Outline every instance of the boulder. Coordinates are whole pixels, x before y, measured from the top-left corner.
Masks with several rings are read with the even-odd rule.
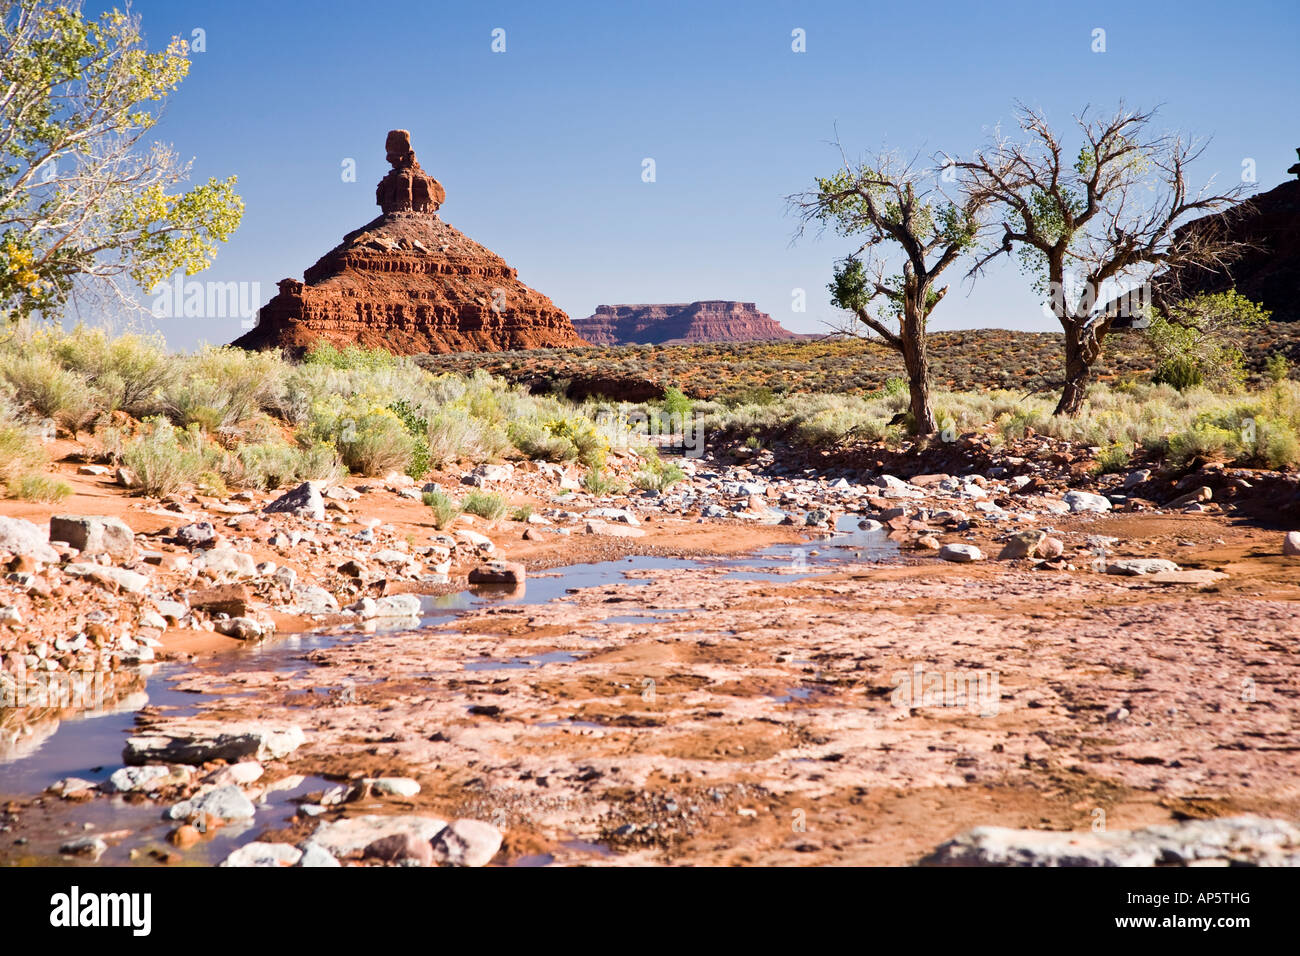
[[[1286,821],[1245,816],[1153,826],[1131,831],[1077,832],[1022,830],[990,826],[975,827],[942,845],[920,862],[925,866],[1072,867],[1144,867],[1176,865],[1300,865],[1300,828]]]
[[[514,585],[522,583],[526,580],[526,570],[524,565],[516,562],[500,561],[493,561],[470,570],[468,577],[469,584],[503,584]]]
[[[386,862],[428,867],[435,865],[433,849],[429,841],[414,833],[407,832],[389,834],[373,841],[364,848],[362,856]]]
[[[262,761],[280,758],[300,747],[307,740],[301,728],[290,725],[274,725],[252,722],[192,720],[178,723],[163,730],[150,730],[128,738],[123,753],[124,763],[135,766],[156,762],[198,765],[213,760],[224,760],[233,764],[249,758]]]
[[[0,551],[7,551],[19,556],[26,556],[48,564],[57,564],[60,560],[60,556],[49,544],[49,534],[40,527],[24,519],[0,516]]]
[[[432,840],[433,857],[440,863],[455,866],[480,867],[490,862],[500,848],[503,838],[501,831],[490,823],[469,819],[459,819],[447,825]]]
[[[266,513],[283,513],[306,519],[320,521],[325,521],[325,504],[317,483],[309,481],[303,483],[287,492],[266,505],[263,510]]]
[[[147,588],[150,580],[146,575],[120,568],[83,563],[72,563],[63,568],[69,576],[87,578],[109,591],[136,594],[142,594]]]
[[[129,558],[134,552],[134,532],[123,522],[115,517],[103,516],[57,515],[50,518],[49,541],[61,542],[79,550],[83,556],[105,553],[117,558]]]
[[[251,578],[257,576],[256,562],[251,556],[228,548],[213,548],[202,553],[199,560],[202,568],[213,574],[229,575],[236,578]]]
[[[1013,560],[1031,557],[1035,555],[1046,537],[1046,533],[1039,529],[1031,529],[1012,535],[998,555],[998,560]]]
[[[1110,511],[1112,507],[1111,502],[1106,497],[1096,494],[1075,490],[1067,492],[1062,498],[1071,513],[1090,512],[1102,513]]]
[[[1285,556],[1300,557],[1300,532],[1296,531],[1292,531],[1287,533],[1283,539],[1282,552]]]
[[[447,826],[446,821],[435,817],[410,815],[396,816],[374,815],[363,815],[320,824],[311,839],[336,857],[363,850],[377,840],[393,834],[411,834],[425,841],[430,841]]]
[[[221,613],[234,617],[243,616],[247,614],[252,597],[246,586],[240,583],[229,583],[192,591],[188,596],[189,607],[213,613]]]
[[[231,852],[219,866],[224,867],[278,867],[299,865],[304,854],[302,850],[289,844],[260,842],[256,841],[247,844]]]
[[[1108,563],[1106,567],[1106,573],[1116,575],[1134,576],[1155,574],[1169,572],[1176,572],[1180,570],[1177,564],[1169,560],[1152,558],[1146,559],[1129,558],[1131,559],[1119,559]]]
[[[983,560],[984,556],[979,548],[973,545],[958,543],[944,544],[939,553],[939,557],[947,561],[958,563],[968,563]]]

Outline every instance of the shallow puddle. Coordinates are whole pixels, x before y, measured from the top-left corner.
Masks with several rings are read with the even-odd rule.
[[[340,631],[291,635],[184,663],[165,663],[138,670],[131,692],[96,711],[46,709],[0,742],[0,796],[35,796],[66,776],[101,782],[120,766],[123,741],[135,727],[137,713],[146,705],[176,716],[193,715],[218,696],[177,689],[178,678],[255,671],[286,677],[314,666],[305,657],[311,651],[364,640],[378,631],[439,624],[484,604],[540,604],[589,587],[650,582],[637,572],[715,568],[728,570],[727,578],[780,581],[816,573],[848,561],[893,559],[898,549],[881,531],[859,531],[856,516],[844,516],[829,538],[799,546],[779,545],[749,556],[694,559],[642,556],[544,571],[518,588],[478,587],[448,595],[422,597],[421,621],[382,621]],[[58,855],[59,845],[78,836],[131,831],[110,843],[98,864],[153,863],[147,850],[169,850],[165,837],[174,824],[161,818],[162,807],[152,802],[134,803],[116,795],[75,804],[51,798],[23,813],[49,818],[39,843],[15,845],[7,839],[0,853],[8,861],[86,863],[92,860]],[[310,778],[291,791],[275,791],[251,823],[225,827],[183,854],[186,863],[215,863],[270,826],[280,826],[294,815],[293,797],[326,786],[320,778]],[[527,669],[577,661],[581,656],[564,650],[539,655],[501,658],[484,657],[465,662],[465,670]],[[606,619],[613,623],[660,625],[685,608],[654,608]],[[605,846],[574,841],[566,850],[604,855],[611,851]],[[229,685],[219,697],[243,696],[259,691]],[[777,700],[804,699],[808,689],[793,689]],[[587,722],[565,721],[556,726],[603,729]],[[0,725],[18,726],[12,709]],[[544,865],[543,855],[515,865]]]

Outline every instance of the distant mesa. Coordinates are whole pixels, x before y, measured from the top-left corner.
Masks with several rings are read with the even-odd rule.
[[[305,272],[303,281],[288,278],[278,282],[279,293],[260,310],[257,326],[232,344],[248,349],[282,348],[297,356],[318,343],[383,348],[398,354],[492,351],[584,345],[566,314],[547,297],[518,281],[517,274],[502,258],[441,220],[437,213],[446,196],[443,186],[419,166],[406,129],[389,131],[385,145],[390,169],[375,189],[382,215],[347,236]]]
[[[1167,271],[1152,280],[1155,301],[1173,301],[1203,293],[1220,293],[1232,288],[1271,311],[1273,321],[1292,322],[1300,320],[1300,180],[1294,179],[1252,197],[1231,210],[1194,220],[1175,232],[1175,242],[1192,231],[1207,230],[1248,245],[1243,253],[1221,270],[1184,269],[1177,272]],[[1287,171],[1300,177],[1300,162]]]
[[[677,344],[715,342],[736,342],[810,338],[786,330],[769,315],[758,310],[755,304],[728,300],[704,300],[688,303],[599,305],[592,316],[574,321],[575,330],[592,345],[656,344]]]

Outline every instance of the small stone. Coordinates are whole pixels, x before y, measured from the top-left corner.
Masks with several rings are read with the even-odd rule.
[[[224,785],[189,801],[191,815],[204,819],[216,819],[224,821],[251,819],[255,814],[255,807],[245,794],[236,785]]]
[[[211,522],[203,521],[183,526],[176,531],[175,539],[178,543],[190,548],[207,548],[216,545],[217,533]]]
[[[1101,513],[1110,511],[1112,507],[1111,502],[1103,496],[1091,493],[1076,490],[1072,490],[1063,496],[1063,501],[1072,513],[1089,512]]]
[[[63,854],[89,857],[93,860],[97,860],[107,849],[107,844],[102,838],[95,836],[85,836],[66,842],[60,846],[59,852]]]
[[[339,861],[327,850],[312,840],[307,840],[297,845],[302,854],[295,866],[300,867],[341,867]]]
[[[1109,563],[1106,568],[1106,574],[1134,576],[1180,571],[1179,566],[1174,562],[1164,559],[1119,559]]]
[[[1300,557],[1300,531],[1291,531],[1286,534],[1283,540],[1282,554],[1293,557]]]
[[[283,513],[318,521],[325,521],[325,510],[324,501],[319,491],[318,484],[308,481],[287,492],[265,506],[263,511],[267,513]]]
[[[432,841],[433,856],[438,862],[456,866],[476,867],[485,865],[494,857],[501,845],[504,836],[498,828],[486,822],[469,819],[461,819],[448,824]]]
[[[1046,536],[1044,531],[1037,529],[1030,529],[1012,535],[998,555],[998,560],[1013,560],[1031,557],[1037,552]]]
[[[959,543],[945,544],[939,552],[939,557],[947,561],[959,563],[968,563],[983,560],[983,555],[979,548],[973,545]]]
[[[118,518],[102,516],[56,515],[50,518],[50,541],[64,543],[79,550],[83,556],[106,554],[120,558],[130,557],[134,550],[134,534],[130,527]]]
[[[434,865],[434,853],[430,842],[413,833],[406,832],[391,834],[377,839],[364,847],[363,856],[385,862],[427,867]]]
[[[261,641],[265,635],[265,630],[259,622],[249,617],[235,617],[215,622],[214,626],[217,633],[243,641]]]
[[[109,776],[105,789],[111,792],[130,792],[149,789],[150,785],[170,777],[171,773],[168,767],[157,765],[122,767]]]
[[[253,841],[240,847],[229,854],[219,867],[272,867],[293,866],[299,863],[303,854],[301,850],[289,844]]]
[[[202,832],[196,827],[189,824],[183,824],[170,832],[168,839],[172,844],[181,849],[187,849],[202,841]]]
[[[418,794],[422,786],[414,779],[402,777],[381,777],[366,780],[373,794],[403,797],[412,797]]]
[[[190,592],[188,596],[189,606],[216,614],[224,614],[234,617],[246,616],[252,598],[248,589],[243,583],[230,583],[201,589]]]
[[[468,581],[472,584],[500,584],[515,585],[523,583],[526,579],[526,570],[523,564],[515,562],[501,561],[492,561],[473,569],[469,572]]]
[[[1058,558],[1064,553],[1064,544],[1060,539],[1053,537],[1045,537],[1039,545],[1037,551],[1039,557],[1050,560]]]

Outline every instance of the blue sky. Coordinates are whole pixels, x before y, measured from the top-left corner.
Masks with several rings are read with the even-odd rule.
[[[792,238],[797,224],[783,199],[837,166],[836,134],[852,154],[887,146],[910,153],[969,152],[1023,99],[1062,125],[1082,106],[1161,105],[1160,125],[1213,137],[1197,174],[1235,183],[1244,157],[1257,160],[1259,189],[1275,186],[1296,158],[1300,5],[1291,2],[1217,3],[969,3],[542,3],[136,2],[151,46],[203,29],[207,50],[193,55],[192,73],[168,104],[157,135],[193,161],[194,179],[237,174],[246,209],[242,226],[201,279],[260,283],[264,303],[281,277],[297,277],[346,233],[375,217],[374,186],[385,171],[383,140],[388,128],[409,128],[420,162],[448,190],[442,218],[506,258],[527,282],[577,319],[599,304],[724,298],[753,301],[791,330],[814,332],[836,317],[825,292],[833,261],[853,248],[834,236]],[[932,327],[1054,328],[1018,271],[1007,266],[970,285],[958,281],[935,315]],[[164,319],[157,322],[173,348],[225,342],[240,334],[239,320]],[[807,289],[807,312],[791,311],[795,288]],[[342,162],[356,159],[357,182],[342,182]],[[1106,30],[1106,53],[1091,52],[1095,28]],[[795,27],[806,31],[806,53],[790,49]],[[656,182],[642,182],[642,160],[655,159]],[[492,52],[492,30],[505,30],[506,52]]]

